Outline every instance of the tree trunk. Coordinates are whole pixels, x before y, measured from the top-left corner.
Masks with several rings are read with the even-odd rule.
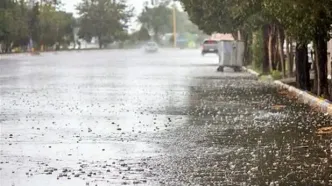
[[[317,94],[318,90],[318,73],[317,58],[317,53],[316,55],[317,48],[314,42],[314,54],[310,54],[313,56],[313,61],[314,77],[314,81],[313,88],[312,92],[315,94]]]
[[[262,70],[263,74],[268,74],[270,69],[269,68],[269,25],[264,25],[263,28],[263,53],[262,57],[263,55],[262,64]]]
[[[276,32],[276,26],[274,26],[274,32],[272,40],[272,49],[273,53],[272,62],[273,66],[272,68],[273,70],[277,70],[281,71],[281,66],[278,53],[278,43],[277,39],[278,39]]]
[[[282,75],[284,79],[286,77],[285,62],[284,57],[283,44],[284,38],[282,33],[281,32],[283,31],[282,28],[279,28],[278,31],[278,46],[279,56],[281,65]]]
[[[316,49],[315,54],[316,52],[316,63],[318,80],[317,87],[318,85],[317,94],[318,96],[322,96],[328,98],[329,98],[329,93],[327,75],[328,75],[327,72],[327,43],[325,39],[323,31],[318,31],[314,40],[314,42]]]
[[[293,77],[294,75],[294,62],[295,58],[294,51],[293,47],[294,48],[293,44],[293,40],[294,39],[290,38],[290,44],[289,42],[290,52],[290,61],[291,73]]]
[[[302,43],[297,43],[296,48],[296,79],[297,87],[303,90],[310,90],[310,67],[308,59],[308,52],[307,45]]]
[[[156,27],[152,30],[154,30],[154,33],[153,38],[155,42],[159,44],[160,43],[159,40],[159,28]],[[174,34],[173,37],[173,43],[175,39],[175,43],[177,40],[176,39],[178,35],[177,34],[176,32],[174,37]]]
[[[8,43],[5,43],[5,53],[11,53],[11,50],[10,43],[6,42]]]
[[[294,75],[294,60],[295,60],[294,56],[294,52],[293,47],[294,49],[293,44],[293,40],[291,37],[290,42],[290,61],[291,65],[290,63],[291,67],[291,72],[293,77]]]
[[[244,62],[243,60],[244,66],[245,66],[249,65],[251,60],[250,57],[249,41],[249,37],[248,33],[242,33],[242,35],[241,33],[244,44],[244,60],[243,58]]]
[[[286,37],[286,49],[287,57],[288,71],[288,77],[291,77],[292,75],[292,69],[294,68],[292,68],[290,60],[291,56],[290,51],[290,47],[289,45],[290,41],[289,37]]]
[[[272,72],[273,70],[273,34],[272,27],[271,25],[269,31],[268,46],[268,50],[269,66],[269,71]]]
[[[233,40],[238,40],[238,38],[239,40],[238,35],[239,37],[238,32],[233,32],[231,33],[233,38],[235,39]]]
[[[102,49],[103,45],[102,41],[101,36],[98,36],[98,39],[99,49]]]

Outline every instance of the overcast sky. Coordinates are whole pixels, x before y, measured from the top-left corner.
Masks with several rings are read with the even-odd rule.
[[[66,11],[75,13],[76,12],[75,8],[75,4],[76,5],[82,0],[64,0],[60,1],[64,4],[64,8]],[[136,15],[140,13],[143,7],[143,3],[147,0],[127,0],[128,4],[129,4],[135,7],[135,13]]]

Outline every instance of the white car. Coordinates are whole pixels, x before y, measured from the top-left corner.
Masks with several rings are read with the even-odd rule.
[[[158,51],[158,47],[157,43],[153,42],[148,42],[144,47],[145,51],[150,53],[151,52],[157,52]]]
[[[210,40],[204,40],[202,46],[201,53],[203,56],[208,53],[213,53],[218,54],[218,42],[217,40],[213,40],[209,39]]]

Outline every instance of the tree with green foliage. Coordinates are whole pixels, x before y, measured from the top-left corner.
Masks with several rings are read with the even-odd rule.
[[[160,36],[169,33],[173,32],[173,9],[170,5],[170,1],[165,1],[157,6],[150,7],[145,3],[144,8],[140,15],[139,14],[138,20],[142,25],[145,28],[149,31],[153,33],[153,39],[159,42]],[[179,33],[189,32],[190,33],[201,34],[197,26],[190,21],[187,13],[179,10],[175,6],[176,26],[176,31]]]
[[[147,29],[142,26],[141,27],[139,30],[135,31],[129,35],[129,40],[128,42],[132,45],[136,45],[140,43],[145,42],[151,39],[151,37]]]
[[[147,29],[142,26],[138,32],[137,33],[137,40],[140,41],[146,41],[151,39],[151,37]]]
[[[202,34],[202,32],[198,29],[197,25],[193,24],[190,20],[188,15],[187,12],[179,11],[176,7],[175,11],[177,12],[175,13],[176,19],[176,28],[177,32],[181,33],[185,33],[185,32],[193,34]]]
[[[31,11],[30,12],[30,18],[29,22],[30,36],[34,43],[34,45],[33,47],[38,50],[39,50],[40,46],[40,38],[41,34],[40,21],[40,9],[39,2],[38,2],[34,4]]]
[[[49,4],[46,4],[41,7],[39,18],[40,22],[41,35],[40,33],[40,43],[47,47],[51,47],[57,43],[64,46],[68,45],[72,42],[74,42],[74,36],[73,32],[75,24],[75,19],[74,19],[72,14],[61,11],[57,11],[55,7]]]
[[[295,0],[291,1],[283,0],[277,2],[272,0],[266,0],[266,9],[274,15],[282,24],[285,28],[288,35],[295,39],[297,43],[296,50],[297,83],[300,88],[307,90],[311,90],[310,81],[310,76],[308,60],[308,52],[307,45],[310,41],[314,43],[315,53],[314,67],[315,75],[314,87],[312,91],[321,96],[329,97],[327,74],[327,42],[330,38],[330,34],[332,22],[332,1],[300,0]]]
[[[79,26],[80,28],[79,33],[79,37],[89,41],[94,37],[98,37],[99,47],[102,48],[107,44],[116,41],[124,41],[127,37],[127,33],[128,23],[133,14],[132,15],[133,9],[128,6],[124,0],[119,1],[109,0],[83,0],[77,7],[80,17],[80,22]]]
[[[159,36],[167,33],[172,32],[172,10],[166,6],[168,6],[168,4],[166,3],[162,3],[155,7],[149,7],[146,5],[141,13],[138,18],[138,20],[142,25],[142,27],[152,32],[154,37],[153,39],[158,42],[159,42]]]
[[[22,0],[18,1],[10,0],[5,0],[0,2],[0,42],[3,46],[2,48],[7,52],[11,52],[13,48],[18,47],[25,50],[31,37],[33,41],[35,49],[38,50],[42,46],[52,47],[57,41],[62,45],[68,44],[73,41],[73,28],[75,25],[75,20],[72,14],[61,11],[59,11],[57,6],[60,1],[54,2],[53,0],[37,2],[29,6],[26,1]]]
[[[263,73],[269,73],[276,70],[282,71],[282,75],[286,77],[286,63],[284,60],[283,44],[285,39],[296,41],[296,60],[297,82],[299,87],[306,90],[311,90],[307,48],[307,44],[312,41],[315,48],[315,85],[314,92],[321,96],[329,97],[327,78],[327,56],[326,43],[330,37],[329,33],[331,29],[332,2],[312,0],[279,0],[281,1],[269,0],[246,1],[240,0],[211,0],[207,1],[181,0],[182,4],[189,15],[191,20],[201,29],[209,34],[214,32],[231,33],[236,37],[236,32],[241,32],[241,39],[248,43],[252,43],[254,37],[258,30],[262,32],[261,36],[263,41],[261,47],[255,47],[264,49],[260,60]],[[292,61],[290,55],[288,55],[289,70],[292,71]],[[250,49],[248,44],[246,49]],[[253,58],[257,60],[257,56]]]
[[[253,38],[252,34],[254,30],[263,29],[262,24],[265,20],[258,1],[248,2],[250,3],[245,3],[242,1],[235,1],[225,0],[221,1],[217,0],[206,1],[200,0],[201,1],[187,0],[181,0],[182,3],[189,16],[191,21],[197,25],[199,29],[203,30],[206,34],[211,34],[215,32],[222,33],[231,33],[234,38],[238,38],[240,31],[241,38],[244,42],[246,47],[245,56],[246,62],[244,63],[248,64],[251,55],[249,45]],[[265,60],[264,64],[269,62]],[[266,68],[262,71],[267,71]],[[265,67],[266,65],[262,65]],[[249,10],[251,11],[244,11]]]
[[[0,2],[0,44],[2,43],[3,47],[3,51],[10,52],[11,48],[18,45],[25,44],[27,43],[28,39],[29,32],[28,29],[27,9],[26,4],[22,1],[16,2],[9,0],[5,0]]]

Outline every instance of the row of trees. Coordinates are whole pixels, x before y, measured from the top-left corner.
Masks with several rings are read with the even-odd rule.
[[[72,15],[72,14],[57,10],[57,6],[58,4],[53,1],[46,1],[46,0],[30,5],[25,0],[2,0],[0,3],[0,43],[1,47],[4,52],[11,52],[12,49],[16,47],[26,48],[32,39],[35,46],[32,46],[38,49],[40,46],[49,47],[53,46],[57,42],[61,44],[69,44],[73,39],[73,28],[75,25],[75,20]]]
[[[142,11],[136,19],[141,24],[141,28],[136,32],[129,34],[128,31],[129,24],[133,19],[133,9],[127,4],[125,0],[81,0],[77,7],[79,17],[75,19],[71,13],[67,13],[61,10],[61,0],[37,0],[32,4],[25,0],[2,0],[0,3],[0,47],[5,52],[10,52],[15,48],[19,48],[25,51],[31,42],[36,50],[53,48],[55,46],[63,46],[65,49],[67,45],[79,43],[78,38],[90,42],[94,37],[98,42],[100,48],[104,48],[109,44],[118,41],[122,42],[127,40],[144,41],[152,39],[158,42],[162,35],[173,32],[173,10],[168,0],[155,6],[150,6],[146,3]],[[187,32],[201,34],[197,26],[190,21],[187,13],[176,9],[176,25],[178,33]]]
[[[76,19],[72,14],[61,10],[61,2],[58,0],[40,0],[30,5],[26,0],[0,0],[0,47],[5,52],[11,52],[13,48],[18,48],[26,50],[30,43],[34,43],[32,47],[39,51],[42,47],[45,49],[56,46],[61,46],[65,47],[72,43],[79,43],[75,37],[75,30],[79,30],[78,34],[79,38],[83,39],[90,42],[92,38],[97,38],[100,48],[104,47],[106,44],[121,40],[122,41],[128,38],[128,34],[127,30],[129,21],[133,15],[132,13],[133,9],[128,6],[124,0],[83,0],[78,4],[77,9],[80,17]]]
[[[246,46],[246,63],[249,64],[252,60],[255,66],[260,67],[263,73],[267,74],[277,70],[281,71],[283,76],[291,76],[293,72],[293,65],[295,61],[296,67],[296,77],[298,87],[305,90],[309,90],[320,96],[326,97],[330,96],[327,77],[327,42],[330,38],[330,34],[332,22],[332,1],[318,0],[257,0],[253,1],[249,0],[180,0],[191,19],[199,28],[207,33],[219,32],[224,33],[233,33],[235,38],[243,40]],[[313,68],[315,72],[314,84],[310,85],[310,69],[308,61],[308,50],[307,45],[312,42],[313,43],[314,53]],[[296,43],[295,48],[295,55],[293,52],[293,43]]]

